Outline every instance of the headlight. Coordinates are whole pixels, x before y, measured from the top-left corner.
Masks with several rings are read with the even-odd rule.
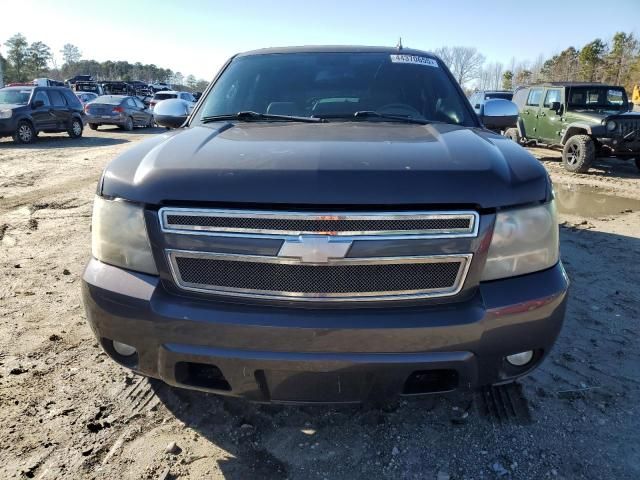
[[[611,120],[606,123],[606,127],[607,131],[612,132],[616,129],[617,125],[615,121]]]
[[[157,275],[158,273],[152,253],[145,225],[143,207],[124,201],[110,200],[97,196],[94,203],[92,222],[92,253],[95,258],[105,263],[145,273]]]
[[[559,254],[559,231],[555,203],[552,201],[544,205],[527,208],[516,209],[497,213],[493,235],[483,273],[482,280],[490,280],[521,275],[538,271],[551,267],[558,262]]]
[[[13,111],[10,109],[2,109],[4,110],[0,110],[0,119],[7,119],[12,117],[12,115]]]

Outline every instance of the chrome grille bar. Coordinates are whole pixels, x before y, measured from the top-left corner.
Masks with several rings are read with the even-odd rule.
[[[220,209],[202,209],[165,207],[159,210],[160,223],[163,232],[185,234],[225,236],[253,236],[277,238],[294,237],[307,234],[357,237],[361,239],[415,238],[422,237],[432,238],[475,237],[478,231],[478,213],[473,211],[437,211],[433,212],[419,211],[367,213],[359,212],[319,212],[259,211]]]

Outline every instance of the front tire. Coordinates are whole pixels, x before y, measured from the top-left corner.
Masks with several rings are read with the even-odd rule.
[[[519,132],[517,128],[509,128],[504,132],[504,136],[519,144],[521,142],[521,138],[519,134]]]
[[[68,128],[67,132],[70,138],[78,139],[82,137],[83,131],[84,126],[81,120],[77,118],[73,118]]]
[[[36,134],[35,130],[30,122],[24,120],[19,122],[15,132],[12,137],[15,143],[22,144],[30,144],[34,142],[36,138]]]
[[[640,157],[636,157],[634,161],[636,166],[639,171],[640,169]]]
[[[590,166],[595,159],[596,150],[593,140],[587,135],[575,135],[568,140],[564,146],[562,157],[564,168],[570,172],[581,173],[585,173],[589,170]]]
[[[89,125],[90,129],[96,131],[94,130],[98,130],[99,125],[97,124],[92,124],[94,123],[90,124]]]

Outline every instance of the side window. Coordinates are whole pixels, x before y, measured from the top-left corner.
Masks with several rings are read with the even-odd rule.
[[[550,107],[553,102],[561,102],[561,90],[557,89],[552,89],[554,90],[547,90],[545,97],[544,103],[544,107]]]
[[[59,107],[66,106],[66,103],[60,92],[56,90],[51,90],[48,92],[53,106]]]
[[[539,106],[542,95],[543,90],[541,89],[532,89],[529,94],[527,101],[527,105],[530,106]]]
[[[78,108],[82,108],[81,104],[80,104],[79,100],[74,93],[69,90],[63,90],[62,92],[67,104],[71,107]],[[86,94],[85,97],[86,99]]]
[[[36,93],[33,100],[34,102],[39,100],[43,102],[45,107],[46,106],[50,106],[51,104],[48,96],[46,92],[42,90],[40,90],[36,92]]]
[[[142,109],[146,108],[144,106],[144,105],[139,99],[135,98],[133,100],[137,108]]]
[[[135,108],[136,106],[136,105],[132,98],[128,98],[126,101],[127,106]]]

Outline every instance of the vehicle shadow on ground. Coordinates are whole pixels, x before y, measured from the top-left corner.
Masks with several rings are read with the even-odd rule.
[[[469,398],[459,394],[453,397],[445,394],[389,403],[383,407],[366,404],[334,406],[329,405],[305,406],[258,404],[244,400],[171,387],[158,380],[151,380],[152,388],[160,400],[176,418],[218,447],[230,454],[216,462],[225,479],[239,479],[256,478],[274,480],[297,478],[302,471],[308,469],[310,478],[361,478],[363,472],[369,470],[373,478],[379,478],[383,464],[387,464],[394,454],[386,445],[378,445],[379,452],[363,446],[363,435],[376,437],[380,430],[404,428],[403,436],[419,434],[410,430],[421,428],[408,417],[435,412],[438,418],[435,422],[450,424],[449,413],[456,404],[456,411],[462,414],[471,408]],[[335,461],[341,464],[339,476],[332,465]]]
[[[96,132],[99,136],[100,132],[116,133],[119,133],[123,135],[155,135],[169,131],[163,127],[159,127],[135,128],[131,131],[126,131],[121,129],[116,126],[104,125],[99,127],[99,128]]]
[[[79,139],[73,139],[66,137],[54,137],[40,136],[34,143],[26,145],[17,144],[10,141],[6,142],[0,142],[0,149],[13,150],[47,150],[51,149],[99,147],[113,146],[131,142],[128,139],[107,137],[83,137]]]

